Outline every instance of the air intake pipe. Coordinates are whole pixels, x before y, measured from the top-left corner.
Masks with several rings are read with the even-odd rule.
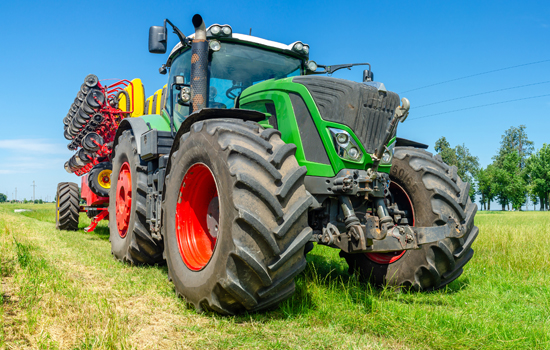
[[[192,42],[191,73],[191,82],[190,80],[191,94],[192,112],[196,112],[206,107],[206,101],[208,101],[208,82],[207,78],[208,74],[208,59],[209,47],[208,42],[206,39],[206,28],[202,18],[198,13],[192,17],[192,22],[195,28],[195,36]]]

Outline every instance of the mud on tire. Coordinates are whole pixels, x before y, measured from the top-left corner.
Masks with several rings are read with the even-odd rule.
[[[311,237],[312,231],[307,224],[307,210],[313,200],[303,185],[306,168],[298,166],[295,156],[296,145],[284,143],[276,129],[263,129],[256,123],[233,120],[216,119],[197,123],[176,142],[167,170],[165,198],[163,204],[163,231],[166,258],[170,277],[175,285],[176,291],[198,310],[210,310],[224,314],[234,314],[244,311],[256,311],[273,307],[293,294],[295,287],[294,279],[305,267],[304,247]],[[197,165],[209,169],[215,181],[219,205],[219,230],[210,256],[203,265],[193,266],[186,262],[179,244],[182,240],[176,222],[178,204],[185,200],[181,195],[184,187],[194,185],[188,170]]]
[[[80,208],[79,203],[80,198],[78,185],[76,183],[68,182],[60,182],[57,187],[56,216],[56,229],[63,230],[78,230],[79,216],[79,212]]]
[[[473,250],[471,246],[479,231],[473,222],[478,206],[471,202],[469,195],[470,184],[462,181],[458,176],[456,167],[446,165],[441,158],[423,150],[410,147],[396,147],[390,175],[391,180],[403,188],[409,197],[413,207],[415,226],[426,226],[445,225],[447,217],[451,216],[466,227],[466,233],[462,239],[446,239],[433,243],[423,245],[421,249],[407,251],[398,260],[385,264],[375,262],[364,254],[346,254],[341,251],[341,256],[345,257],[350,267],[350,272],[357,271],[364,280],[368,280],[378,285],[385,285],[411,287],[417,290],[431,290],[440,288],[450,283],[462,274],[464,265],[473,257]]]
[[[112,166],[109,208],[109,224],[112,253],[117,259],[132,264],[152,264],[161,262],[163,245],[161,241],[154,239],[149,230],[149,226],[146,221],[147,168],[146,163],[141,160],[137,152],[136,141],[132,130],[125,130],[121,135],[115,148]],[[124,200],[117,196],[117,187],[121,173],[121,169],[125,169],[129,175],[130,190]],[[121,215],[117,215],[117,204],[120,212],[124,202],[132,204],[125,210],[121,210],[129,215],[126,229],[119,230],[118,223],[121,219]]]

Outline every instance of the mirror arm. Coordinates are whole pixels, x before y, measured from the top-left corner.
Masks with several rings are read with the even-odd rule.
[[[351,64],[344,64],[328,66],[324,65],[317,65],[318,68],[322,68],[323,70],[322,71],[318,71],[312,72],[310,71],[306,72],[306,75],[323,74],[331,74],[338,70],[345,68],[351,69],[352,66],[366,65],[369,67],[369,71],[371,70],[371,66],[370,63],[355,63]]]
[[[365,65],[369,66],[369,71],[371,70],[371,66],[370,63],[355,63],[351,64],[343,64],[339,65],[327,66],[327,68],[326,73],[331,74],[340,69],[345,68],[352,69],[350,68],[354,66]]]
[[[307,70],[306,73],[306,75],[326,74],[327,73],[327,69],[325,65],[317,65],[318,68],[322,68],[324,70],[320,71],[311,71]]]
[[[187,39],[185,35],[170,21],[167,19],[165,19],[164,27],[166,28],[166,23],[170,24],[172,26],[173,30],[173,31],[178,37],[183,46],[187,46],[188,44],[189,39]]]

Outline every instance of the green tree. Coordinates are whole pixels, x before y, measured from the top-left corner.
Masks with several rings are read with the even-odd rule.
[[[6,195],[2,193],[0,193],[0,203],[6,202],[7,200],[7,195]]]
[[[493,157],[496,171],[495,197],[502,206],[502,210],[506,210],[506,205],[510,210],[510,203],[515,210],[520,210],[522,205],[526,202],[529,191],[529,172],[525,169],[527,162],[534,149],[533,142],[528,139],[525,124],[518,127],[511,127],[505,131],[501,141],[499,150],[497,155]]]
[[[521,124],[519,127],[510,127],[501,137],[501,146],[498,155],[494,157],[499,164],[507,154],[514,152],[517,153],[519,157],[518,166],[522,169],[524,168],[527,160],[534,150],[534,142],[529,140],[526,131],[525,132],[526,126]]]
[[[544,144],[542,148],[526,160],[526,170],[530,183],[529,189],[530,191],[531,199],[535,202],[533,198],[537,198],[540,202],[540,210],[548,210],[550,199],[550,145]]]
[[[474,181],[475,175],[479,169],[479,158],[471,155],[468,148],[464,144],[455,146],[453,149],[445,137],[442,137],[436,141],[434,149],[441,157],[446,164],[457,167],[457,173],[463,181],[470,183],[469,195],[473,202],[475,199],[475,193],[476,193]]]
[[[495,184],[495,172],[496,168],[493,164],[489,164],[484,170],[483,168],[479,169],[475,176],[477,183],[477,192],[481,198],[480,203],[484,210],[491,210],[490,207],[491,202],[495,199],[495,193],[496,189]]]

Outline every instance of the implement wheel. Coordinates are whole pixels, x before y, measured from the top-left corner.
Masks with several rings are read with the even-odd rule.
[[[103,162],[94,166],[88,175],[88,185],[91,191],[98,196],[103,197],[108,197],[110,192],[111,182],[112,164],[109,162]]]
[[[220,119],[195,123],[175,144],[167,170],[165,199],[163,203],[163,232],[166,258],[170,277],[174,282],[176,291],[199,311],[205,309],[224,314],[234,314],[244,311],[254,311],[273,307],[290,296],[295,290],[294,279],[305,267],[304,247],[311,237],[312,231],[307,224],[307,211],[312,201],[303,184],[306,169],[298,165],[294,155],[296,147],[281,140],[279,131],[272,129],[263,129],[256,123]]]
[[[462,274],[464,265],[472,258],[473,252],[471,246],[479,231],[474,224],[474,217],[477,211],[477,206],[471,202],[469,195],[470,183],[463,182],[457,175],[456,167],[446,165],[440,158],[420,149],[408,147],[396,147],[390,175],[391,181],[390,190],[400,209],[405,209],[410,213],[409,224],[426,227],[446,224],[446,218],[451,216],[458,222],[466,225],[466,234],[460,239],[449,238],[429,244],[422,245],[420,249],[384,254],[348,254],[341,252],[341,256],[346,258],[351,272],[357,271],[364,280],[372,282],[377,285],[401,286],[418,290],[432,290],[440,288],[450,283]]]
[[[60,182],[57,187],[56,216],[56,229],[61,230],[71,230],[73,231],[78,230],[79,216],[79,209],[80,211],[79,202],[80,198],[78,185],[76,183],[68,182]]]
[[[142,162],[137,152],[135,138],[131,130],[125,130],[119,138],[115,148],[112,166],[111,183],[109,195],[109,218],[110,238],[112,253],[117,259],[132,264],[154,264],[162,261],[162,243],[153,237],[149,230],[146,221],[147,168],[146,163]]]

